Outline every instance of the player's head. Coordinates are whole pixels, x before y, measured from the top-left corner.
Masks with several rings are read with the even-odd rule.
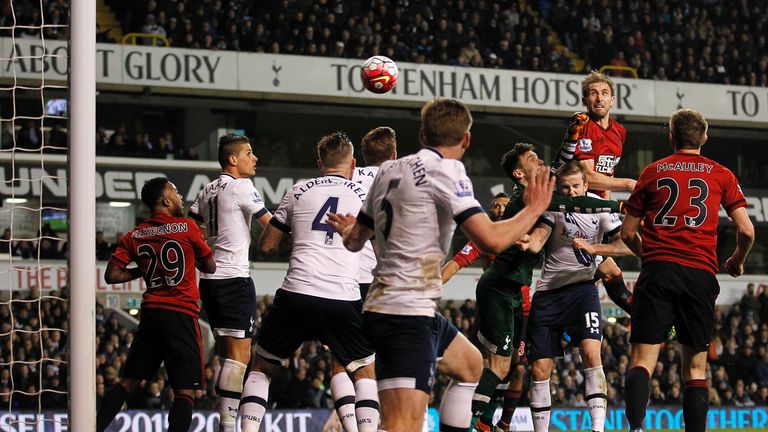
[[[527,185],[527,179],[526,172],[531,169],[543,165],[543,161],[538,156],[533,145],[528,143],[516,143],[513,148],[502,156],[501,165],[504,171],[513,181]]]
[[[377,166],[388,160],[397,158],[396,145],[396,133],[391,127],[381,126],[370,130],[363,138],[361,144],[361,152],[366,165]]]
[[[490,212],[491,218],[493,221],[500,220],[508,203],[509,203],[510,199],[509,195],[503,192],[499,192],[501,193],[496,194],[491,202]]]
[[[346,133],[338,131],[322,137],[317,144],[318,162],[318,166],[323,173],[333,172],[341,174],[350,179],[355,166],[355,160],[353,156],[354,148],[352,143]]]
[[[570,161],[558,169],[556,173],[557,181],[557,189],[560,194],[572,197],[585,195],[588,188],[585,170],[578,161]]]
[[[604,118],[609,115],[610,110],[615,103],[615,87],[612,79],[608,76],[593,70],[585,78],[582,83],[582,102],[585,106],[590,117],[596,120]]]
[[[227,134],[219,137],[218,148],[218,160],[223,171],[237,178],[245,178],[253,176],[255,174],[258,158],[254,155],[248,138],[237,134]]]
[[[156,177],[147,181],[142,188],[141,193],[141,198],[143,202],[153,214],[164,213],[179,217],[183,217],[183,203],[181,195],[178,192],[176,187],[168,178],[162,177]]]
[[[420,115],[420,124],[419,139],[422,146],[435,147],[452,147],[460,145],[464,151],[470,145],[470,130],[472,123],[472,116],[466,105],[456,99],[438,98],[427,103],[422,109]]]
[[[670,116],[669,123],[669,140],[675,150],[692,149],[698,149],[704,145],[707,140],[708,123],[701,113],[695,110],[684,108],[676,111]]]

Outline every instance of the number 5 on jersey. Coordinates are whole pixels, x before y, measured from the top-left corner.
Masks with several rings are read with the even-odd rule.
[[[385,212],[386,216],[385,226],[383,232],[384,240],[388,239],[392,224],[393,220],[393,208],[391,202],[387,198],[388,193],[399,186],[400,179],[394,179],[389,182],[387,190],[381,204],[381,210]]]

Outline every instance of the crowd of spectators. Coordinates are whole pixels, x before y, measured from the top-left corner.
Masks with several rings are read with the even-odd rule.
[[[15,258],[24,259],[66,259],[68,247],[67,242],[61,238],[48,224],[44,224],[40,231],[40,236],[37,240],[29,239],[14,239],[9,228],[4,229],[2,236],[0,236],[0,254],[10,255]]]
[[[768,48],[766,44],[768,5],[757,0],[743,0],[732,6],[713,1],[692,3],[675,0],[643,0],[610,2],[606,0],[540,0],[536,2],[521,0],[451,0],[439,2],[433,0],[344,2],[340,0],[286,0],[274,2],[145,0],[131,3],[113,1],[110,5],[115,9],[123,25],[123,31],[156,34],[166,38],[171,46],[194,48],[359,58],[382,54],[400,61],[481,67],[579,73],[606,65],[634,67],[641,78],[761,86],[768,86]],[[101,37],[105,41],[110,38],[105,30]]]
[[[16,362],[11,366],[0,366],[0,402],[9,403],[15,409],[37,410],[39,404],[44,409],[66,409],[66,394],[49,391],[66,392],[66,359],[68,305],[66,291],[46,293],[41,299],[39,291],[33,289],[24,295],[16,291],[11,302],[0,303],[0,363]],[[707,378],[710,384],[710,402],[712,406],[733,407],[768,406],[768,286],[749,283],[741,301],[729,307],[717,309],[715,335],[708,354]],[[333,403],[330,393],[330,354],[317,342],[308,342],[293,355],[288,364],[273,380],[269,408],[315,408],[332,409]],[[100,402],[106,389],[117,382],[133,338],[132,330],[120,324],[118,316],[96,303],[97,397]],[[626,318],[620,318],[616,323],[605,323],[602,358],[608,383],[609,406],[623,406],[625,374],[628,368],[629,338]],[[651,379],[651,406],[680,405],[682,395],[681,346],[671,339],[665,344]],[[551,381],[553,407],[585,407],[583,370],[577,348],[567,347],[565,357],[557,361]],[[153,378],[144,383],[140,391],[128,400],[127,407],[134,409],[169,409],[174,397],[162,368]],[[464,302],[444,301],[440,310],[468,337],[473,325],[476,303],[468,299]],[[197,410],[216,410],[214,381],[221,365],[215,355],[205,366],[206,390],[197,392],[196,406]],[[438,375],[430,404],[437,407],[448,378]],[[272,300],[269,295],[259,298],[256,324],[260,323]],[[528,405],[527,380],[520,406]],[[11,401],[11,389],[23,391],[34,396],[14,392]]]
[[[605,65],[630,66],[636,69],[640,78],[663,80],[745,85],[767,87],[768,83],[768,5],[765,1],[746,0],[730,3],[713,1],[691,2],[672,0],[657,1],[653,0],[628,1],[588,0],[575,1],[557,0],[540,2],[539,5],[555,3],[541,9],[542,15],[558,33],[567,46],[585,60],[587,68]]]
[[[173,132],[165,131],[154,136],[143,130],[130,134],[126,126],[122,123],[112,132],[102,126],[98,127],[96,133],[96,155],[115,156],[122,156],[152,158],[164,158],[194,160],[198,160],[199,156],[196,147],[186,148],[175,140]]]

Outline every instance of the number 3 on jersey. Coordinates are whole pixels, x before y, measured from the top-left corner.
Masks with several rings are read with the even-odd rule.
[[[326,233],[325,242],[326,245],[332,245],[335,232],[334,228],[329,224],[323,222],[326,218],[327,213],[335,213],[337,212],[339,197],[329,197],[321,207],[312,223],[312,231],[323,231]]]

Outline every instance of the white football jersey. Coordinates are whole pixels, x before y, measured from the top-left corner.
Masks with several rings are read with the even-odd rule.
[[[251,221],[253,217],[259,218],[268,211],[261,196],[249,178],[237,179],[223,172],[218,178],[204,187],[190,208],[189,217],[206,224],[208,235],[208,243],[213,251],[217,269],[213,274],[201,273],[201,277],[207,279],[224,279],[250,276],[248,254],[251,241]]]
[[[545,212],[539,221],[551,226],[552,231],[545,246],[545,258],[542,269],[541,277],[537,286],[537,291],[550,290],[560,288],[566,285],[593,279],[599,263],[594,256],[573,247],[570,242],[576,238],[584,238],[591,244],[601,244],[605,235],[612,237],[620,231],[621,223],[618,213],[587,214],[552,212]],[[596,195],[589,193],[588,196],[597,197]]]
[[[352,301],[360,299],[358,280],[360,254],[348,251],[343,244],[343,239],[326,221],[328,213],[353,214],[358,213],[367,194],[367,187],[338,175],[328,175],[297,183],[287,192],[270,223],[284,232],[292,235],[293,245],[288,270],[282,286],[284,290],[307,295],[331,299]]]
[[[373,271],[377,262],[372,244],[369,240],[361,251],[360,262],[360,268],[359,283],[371,283],[373,280]],[[357,167],[354,172],[352,180],[361,184],[369,190],[379,170],[379,166],[370,166],[366,167]]]
[[[382,164],[358,220],[362,224],[374,229],[374,246],[378,260],[374,274],[375,278],[364,304],[365,311],[399,315],[433,316],[437,301],[442,296],[441,264],[448,251],[455,228],[471,216],[484,211],[473,195],[472,184],[465,171],[463,164],[459,160],[444,159],[440,153],[431,148],[424,148],[417,153]]]

